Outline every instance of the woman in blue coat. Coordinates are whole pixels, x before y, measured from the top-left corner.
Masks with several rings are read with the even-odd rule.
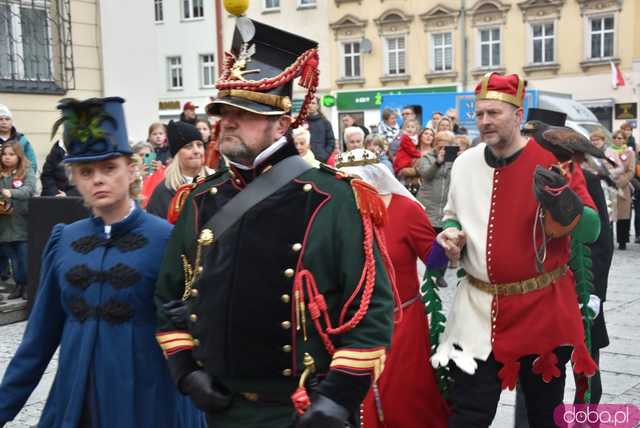
[[[38,426],[56,428],[179,428],[200,428],[204,426],[203,417],[175,387],[160,348],[155,339],[155,309],[153,301],[155,283],[164,249],[171,227],[168,223],[141,210],[134,201],[137,171],[128,142],[120,97],[82,101],[63,100],[58,107],[63,111],[64,139],[68,153],[65,162],[70,165],[74,182],[94,216],[68,225],[56,224],[45,250],[39,292],[22,342],[6,371],[0,389],[0,427],[16,416],[39,381],[53,354],[60,347],[58,369]]]

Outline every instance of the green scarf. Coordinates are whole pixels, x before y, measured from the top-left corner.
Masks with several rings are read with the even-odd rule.
[[[619,155],[622,154],[626,151],[628,147],[626,144],[619,146],[612,144],[611,143],[610,148],[614,151]]]

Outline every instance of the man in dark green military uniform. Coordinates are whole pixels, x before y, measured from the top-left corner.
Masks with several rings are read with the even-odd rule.
[[[223,76],[218,82],[219,96],[206,108],[210,114],[220,115],[220,149],[230,161],[230,167],[178,193],[170,210],[182,209],[167,248],[156,292],[159,325],[157,336],[179,388],[207,413],[211,427],[277,427],[322,428],[358,426],[359,407],[371,385],[382,371],[393,324],[393,292],[386,270],[388,258],[377,238],[384,210],[375,194],[358,180],[350,180],[327,168],[302,167],[294,145],[285,136],[289,129],[300,124],[317,85],[317,43],[245,18],[239,18]],[[298,78],[308,92],[298,117],[293,122],[290,115],[293,78]]]

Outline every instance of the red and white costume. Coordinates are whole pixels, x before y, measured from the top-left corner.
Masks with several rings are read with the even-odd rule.
[[[524,294],[505,296],[495,296],[472,286],[465,276],[457,288],[452,310],[440,344],[432,359],[433,366],[444,365],[451,359],[464,371],[473,374],[477,366],[475,359],[486,361],[491,352],[503,367],[498,374],[503,388],[513,388],[517,382],[520,358],[529,355],[539,355],[533,366],[533,372],[541,374],[546,381],[561,374],[555,364],[554,348],[567,344],[574,348],[572,359],[575,372],[592,372],[595,366],[584,344],[584,334],[581,315],[578,305],[573,275],[569,269],[566,274],[547,287]],[[536,165],[547,167],[557,162],[554,156],[530,139],[517,158],[503,167],[491,168],[485,159],[485,143],[464,152],[453,164],[449,197],[444,213],[444,221],[456,221],[466,234],[466,243],[461,262],[466,273],[482,281],[493,284],[521,281],[540,275],[536,270],[533,233],[537,204],[533,191],[533,178]],[[550,272],[568,263],[570,252],[570,236],[548,241],[544,272]],[[569,184],[586,205],[593,207],[593,203],[586,189],[583,173],[577,164]]]

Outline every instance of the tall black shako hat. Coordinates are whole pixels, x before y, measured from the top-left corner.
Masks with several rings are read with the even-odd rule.
[[[117,97],[109,97],[107,98],[92,98],[83,101],[71,98],[61,100],[57,106],[62,112],[62,116],[54,123],[51,138],[55,136],[60,126],[64,124],[63,139],[67,154],[63,162],[71,163],[97,161],[125,155],[133,154],[128,142],[128,137],[123,107],[124,99]]]
[[[250,19],[241,15],[237,20],[230,53],[226,52],[223,72],[216,84],[219,91],[215,100],[206,107],[207,113],[213,115],[219,114],[220,105],[229,105],[261,115],[280,115],[290,113],[292,105],[293,80],[299,76],[299,85],[307,89],[307,94],[292,127],[296,127],[306,118],[308,105],[315,95],[319,77],[318,67],[319,63],[318,43],[299,36]]]

